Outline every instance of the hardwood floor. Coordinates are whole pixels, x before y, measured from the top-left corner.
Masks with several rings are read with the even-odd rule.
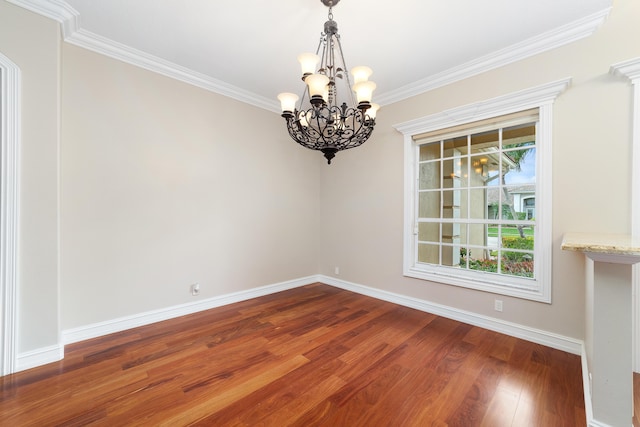
[[[0,421],[1,426],[122,426],[126,425],[297,426],[528,426],[585,426],[580,357],[567,353],[419,311],[320,284],[307,286],[67,346],[65,360],[2,378]]]

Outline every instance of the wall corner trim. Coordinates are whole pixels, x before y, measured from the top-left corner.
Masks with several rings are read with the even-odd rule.
[[[17,348],[18,287],[19,279],[18,259],[19,253],[20,197],[21,104],[21,70],[10,59],[0,53],[0,176],[0,324],[1,333],[0,346],[0,375],[12,373],[16,370]]]

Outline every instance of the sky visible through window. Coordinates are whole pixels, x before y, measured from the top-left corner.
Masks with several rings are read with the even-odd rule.
[[[536,148],[531,148],[529,152],[520,163],[520,171],[514,169],[508,172],[505,176],[505,182],[507,185],[530,184],[535,184],[536,180],[536,165],[535,161],[536,157]],[[501,183],[498,179],[488,180],[487,186],[496,186]]]
[[[535,162],[536,156],[536,152],[535,148],[531,148],[529,152],[520,163],[520,171],[512,170],[505,175],[505,180],[506,184],[532,184],[536,182],[536,167]]]

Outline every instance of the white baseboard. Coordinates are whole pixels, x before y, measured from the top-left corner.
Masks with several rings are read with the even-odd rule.
[[[62,343],[65,345],[117,332],[198,312],[270,294],[306,285],[317,281],[317,275],[307,277],[223,295],[192,303],[188,303],[119,318],[62,331]]]
[[[576,339],[537,329],[501,320],[407,296],[361,285],[323,275],[315,275],[223,295],[192,303],[183,304],[70,329],[61,332],[61,344],[27,352],[18,356],[16,372],[60,360],[64,357],[64,345],[81,341],[198,312],[306,285],[312,283],[319,282],[382,300],[427,312],[537,343],[574,354],[583,355],[583,342]],[[585,397],[589,390],[585,385]]]
[[[590,427],[615,427],[608,424],[602,423],[596,420],[592,419],[588,419],[587,422],[587,426]]]
[[[321,275],[316,280],[320,282],[354,292],[397,304],[434,314],[522,339],[581,356],[583,346],[583,342],[580,340],[510,322],[473,313],[411,297],[365,286],[337,279],[333,277]]]
[[[537,343],[578,355],[582,354],[582,341],[550,332],[505,321],[399,294],[381,290],[323,275],[316,275],[228,294],[193,303],[189,303],[151,311],[62,331],[62,344],[68,344],[117,332],[229,304],[290,289],[316,282],[320,282],[343,289],[445,317]]]
[[[64,358],[64,347],[61,345],[54,345],[22,353],[17,356],[15,367],[15,373],[36,367],[61,360]]]

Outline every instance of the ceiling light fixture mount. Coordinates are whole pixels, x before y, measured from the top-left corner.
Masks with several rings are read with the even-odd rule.
[[[298,56],[302,71],[302,79],[306,86],[301,98],[292,93],[282,93],[278,95],[289,134],[299,144],[307,148],[322,151],[329,165],[337,152],[362,145],[371,136],[375,123],[375,118],[379,105],[371,103],[372,94],[376,87],[375,83],[367,79],[372,73],[370,68],[364,66],[354,67],[351,71],[354,81],[352,86],[345,62],[337,24],[333,19],[332,8],[341,0],[320,0],[323,4],[329,8],[328,19],[325,23],[316,54],[304,53]],[[303,107],[308,96],[307,109]],[[357,104],[352,93],[356,93]],[[295,106],[300,98],[300,104]]]

